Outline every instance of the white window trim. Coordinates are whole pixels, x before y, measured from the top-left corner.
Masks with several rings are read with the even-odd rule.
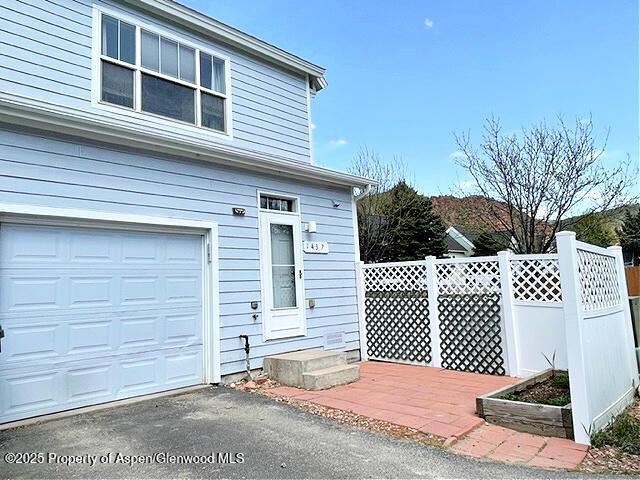
[[[221,354],[219,296],[219,248],[218,223],[185,219],[124,214],[80,209],[73,209],[15,204],[0,204],[0,222],[25,223],[39,225],[53,225],[98,228],[121,229],[131,231],[153,231],[188,234],[199,234],[203,236],[203,277],[202,281],[203,305],[203,383],[219,383],[221,379]]]
[[[233,109],[231,79],[231,64],[229,56],[219,52],[206,45],[178,36],[173,32],[169,31],[158,25],[154,25],[124,12],[100,6],[94,6],[92,22],[92,66],[91,99],[93,107],[120,115],[125,115],[138,120],[146,120],[163,127],[174,129],[178,126],[188,132],[201,137],[203,134],[220,139],[233,140]],[[134,72],[134,109],[107,103],[101,100],[101,64],[103,57],[102,53],[101,26],[103,13],[135,26],[136,49],[135,56],[136,66],[109,57],[106,61],[129,68]],[[141,29],[179,43],[195,50],[196,83],[194,84],[144,68],[141,64]],[[196,90],[194,103],[195,115],[195,124],[188,122],[173,119],[141,110],[141,78],[143,72],[178,84],[188,86]],[[224,61],[225,79],[225,93],[220,93],[199,85],[200,75],[200,51]],[[200,108],[201,104],[199,91],[219,97],[224,99],[225,133],[200,125],[201,117]]]
[[[267,299],[267,295],[272,295],[272,288],[273,288],[270,269],[263,260],[266,257],[260,251],[261,306],[263,342],[282,340],[293,338],[307,337],[307,317],[305,279],[304,254],[301,243],[293,248],[300,248],[300,257],[301,267],[303,274],[301,279],[299,279],[302,321],[302,331],[298,334],[291,336],[274,336],[267,333],[266,322],[270,320],[270,312],[266,311],[266,305],[271,304]],[[258,242],[259,248],[262,248],[263,242],[260,218],[260,213],[269,214],[279,214],[298,218],[298,226],[301,238],[303,234],[301,226],[301,214],[300,197],[294,195],[278,192],[271,191],[257,190],[258,224]],[[295,212],[288,212],[276,210],[264,209],[260,207],[260,199],[262,195],[280,198],[295,201]]]

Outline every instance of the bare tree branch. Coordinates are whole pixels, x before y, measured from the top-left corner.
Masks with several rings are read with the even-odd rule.
[[[534,253],[547,252],[553,249],[555,235],[560,229],[570,227],[572,220],[566,219],[579,214],[595,214],[624,205],[632,200],[632,187],[637,186],[637,172],[632,171],[629,160],[607,168],[603,162],[608,136],[596,147],[592,120],[578,121],[570,128],[560,115],[555,125],[551,126],[544,122],[522,130],[520,135],[504,133],[499,120],[494,117],[487,119],[479,148],[473,148],[469,134],[456,135],[456,141],[463,156],[458,162],[472,177],[480,194],[487,200],[487,226],[505,239],[517,253]]]

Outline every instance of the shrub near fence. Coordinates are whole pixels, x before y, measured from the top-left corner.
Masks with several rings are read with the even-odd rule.
[[[554,368],[569,369],[576,441],[589,444],[589,432],[599,429],[631,401],[638,377],[621,251],[618,246],[605,249],[578,242],[572,232],[562,232],[557,236],[559,254],[519,255],[503,252],[494,257],[443,259],[428,258],[423,261],[365,265],[358,263],[361,349],[363,358],[428,365],[459,370],[503,375],[526,376],[548,368],[550,359],[554,359]]]

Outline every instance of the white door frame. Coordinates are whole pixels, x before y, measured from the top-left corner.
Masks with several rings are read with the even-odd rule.
[[[260,265],[262,285],[261,291],[263,323],[263,337],[264,341],[306,336],[307,332],[306,311],[304,303],[305,298],[304,279],[304,262],[302,248],[302,236],[299,209],[299,202],[297,202],[297,212],[282,212],[275,210],[260,209],[258,221],[259,233]],[[301,277],[296,271],[296,309],[302,325],[298,330],[281,334],[273,333],[269,325],[272,320],[272,294],[273,284],[271,270],[271,251],[265,251],[270,243],[270,238],[268,226],[272,223],[278,223],[278,221],[293,226],[293,238],[294,258],[296,269],[302,273]],[[292,198],[286,195],[271,194],[281,198]]]
[[[0,203],[0,223],[25,223],[39,225],[47,225],[118,229],[133,231],[137,231],[191,234],[199,234],[203,236],[203,277],[202,281],[203,297],[203,383],[219,383],[221,379],[220,346],[219,283],[219,258],[218,223],[177,218],[122,214],[110,212],[88,210]]]

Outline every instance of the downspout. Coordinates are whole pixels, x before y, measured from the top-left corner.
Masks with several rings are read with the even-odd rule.
[[[360,244],[357,209],[357,202],[370,194],[372,190],[372,184],[367,184],[363,190],[357,195],[353,194],[352,209],[352,215],[354,238],[354,266],[356,277],[356,287],[358,302],[357,312],[358,316],[358,329],[360,345],[360,360],[368,360],[367,351],[366,329],[365,306],[365,292],[362,271],[362,264],[360,256]]]
[[[370,194],[372,190],[372,184],[367,184],[364,189],[356,195],[352,190],[353,199],[352,206],[352,216],[353,224],[355,257],[354,259],[356,263],[360,262],[360,253],[359,234],[357,212],[357,202]]]

